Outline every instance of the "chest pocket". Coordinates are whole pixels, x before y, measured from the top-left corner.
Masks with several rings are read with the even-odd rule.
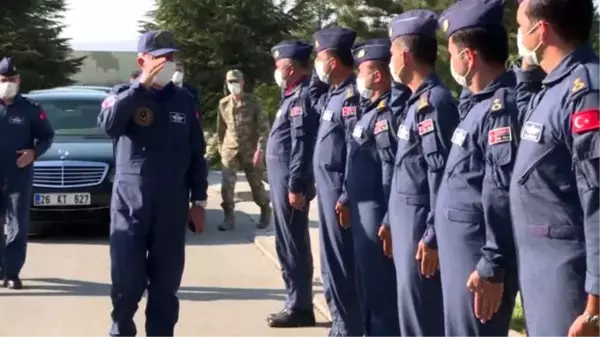
[[[17,113],[13,111],[9,108],[6,114],[3,119],[4,130],[8,139],[12,149],[19,149],[33,146],[32,145],[33,139],[32,138],[30,120],[25,116],[23,116],[23,113]]]
[[[387,162],[393,162],[394,154],[392,148],[392,143],[390,137],[393,136],[389,133],[394,131],[390,127],[388,120],[384,119],[376,121],[373,132],[377,149],[382,161]]]
[[[189,133],[190,127],[189,123],[196,122],[197,121],[184,112],[170,111],[168,114],[168,120],[164,121],[165,125],[165,132],[168,136],[170,140],[171,147],[175,148],[180,147],[189,143]]]
[[[292,136],[297,139],[302,137],[305,135],[304,128],[304,112],[302,106],[293,106],[290,111],[290,115],[292,130]]]
[[[319,133],[318,138],[320,142],[330,135],[335,132],[341,132],[343,129],[342,121],[337,117],[342,115],[332,110],[324,110],[321,115],[320,123],[319,128]]]

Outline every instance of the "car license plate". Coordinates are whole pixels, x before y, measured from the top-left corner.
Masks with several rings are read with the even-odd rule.
[[[67,206],[90,205],[91,203],[91,198],[90,193],[39,193],[34,195],[34,206]]]

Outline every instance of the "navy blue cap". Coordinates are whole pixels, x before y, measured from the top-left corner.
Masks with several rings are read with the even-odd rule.
[[[462,0],[457,2],[444,11],[440,16],[439,21],[440,26],[447,38],[448,38],[454,33],[460,30],[470,28],[482,28],[492,30],[502,26],[503,13],[505,0]]]
[[[0,75],[3,76],[13,76],[18,74],[17,70],[11,57],[4,57],[0,62]]]
[[[272,55],[275,61],[282,59],[288,58],[300,61],[307,62],[310,58],[313,49],[312,45],[302,41],[296,40],[287,40],[281,42],[274,46],[271,50]]]
[[[416,35],[435,38],[436,36],[436,31],[438,27],[438,17],[436,13],[430,10],[424,9],[415,9],[403,13],[394,17],[389,25],[389,36],[392,41],[398,37],[406,35]]]
[[[318,31],[313,35],[315,51],[318,53],[324,50],[330,49],[334,49],[340,52],[344,52],[345,51],[350,52],[353,46],[357,35],[355,31],[349,29],[337,27],[333,27],[329,28],[325,28]]]
[[[356,65],[358,65],[363,62],[372,60],[384,62],[387,66],[391,59],[390,45],[391,46],[389,39],[373,39],[357,44],[352,51],[353,57]]]
[[[175,41],[173,36],[170,32],[162,30],[158,30],[154,31],[149,31],[141,35],[138,41],[137,52],[140,53],[148,53],[154,56],[161,56],[170,53],[179,51],[175,46]]]

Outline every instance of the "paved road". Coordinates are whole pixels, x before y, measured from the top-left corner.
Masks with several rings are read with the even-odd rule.
[[[323,336],[327,334],[325,318],[317,312],[320,327],[301,329],[271,329],[266,326],[265,319],[266,314],[279,310],[284,297],[280,273],[272,262],[253,244],[253,225],[245,214],[237,213],[238,229],[230,233],[220,233],[215,230],[221,218],[219,204],[218,185],[212,185],[207,214],[208,231],[201,237],[189,237],[185,275],[180,293],[181,303],[180,320],[176,331],[176,335],[281,336]],[[37,239],[30,243],[28,260],[22,275],[26,288],[19,292],[0,289],[0,335],[28,335],[63,336],[106,335],[109,324],[109,271],[108,248],[105,237],[79,238],[54,235],[50,237]],[[136,318],[139,334],[144,336],[143,323],[143,302]],[[78,229],[78,234],[86,233],[85,229]]]

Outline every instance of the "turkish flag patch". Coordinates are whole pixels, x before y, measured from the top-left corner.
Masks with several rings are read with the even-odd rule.
[[[291,111],[290,112],[290,116],[292,117],[301,116],[303,114],[303,110],[302,107],[292,107]]]
[[[357,111],[356,107],[354,106],[347,106],[342,108],[342,116],[345,117],[355,116]]]
[[[102,108],[108,108],[112,106],[116,100],[116,96],[112,95],[110,96],[109,96],[101,103]]]
[[[509,127],[500,127],[502,128],[497,128],[489,131],[488,134],[488,144],[491,145],[507,142],[510,142],[512,139],[512,135],[511,128]]]
[[[384,131],[386,131],[389,129],[387,120],[381,120],[375,123],[374,134],[376,135]]]
[[[589,131],[594,130],[598,130],[600,127],[600,110],[596,109],[592,109],[590,110],[586,110],[575,113],[572,115],[571,122],[572,132],[580,134]]]
[[[423,121],[418,124],[419,134],[420,135],[424,135],[434,131],[435,129],[435,127],[432,119],[428,119]]]
[[[46,112],[42,110],[42,111],[39,112],[39,119],[42,120],[47,120],[47,116]]]

